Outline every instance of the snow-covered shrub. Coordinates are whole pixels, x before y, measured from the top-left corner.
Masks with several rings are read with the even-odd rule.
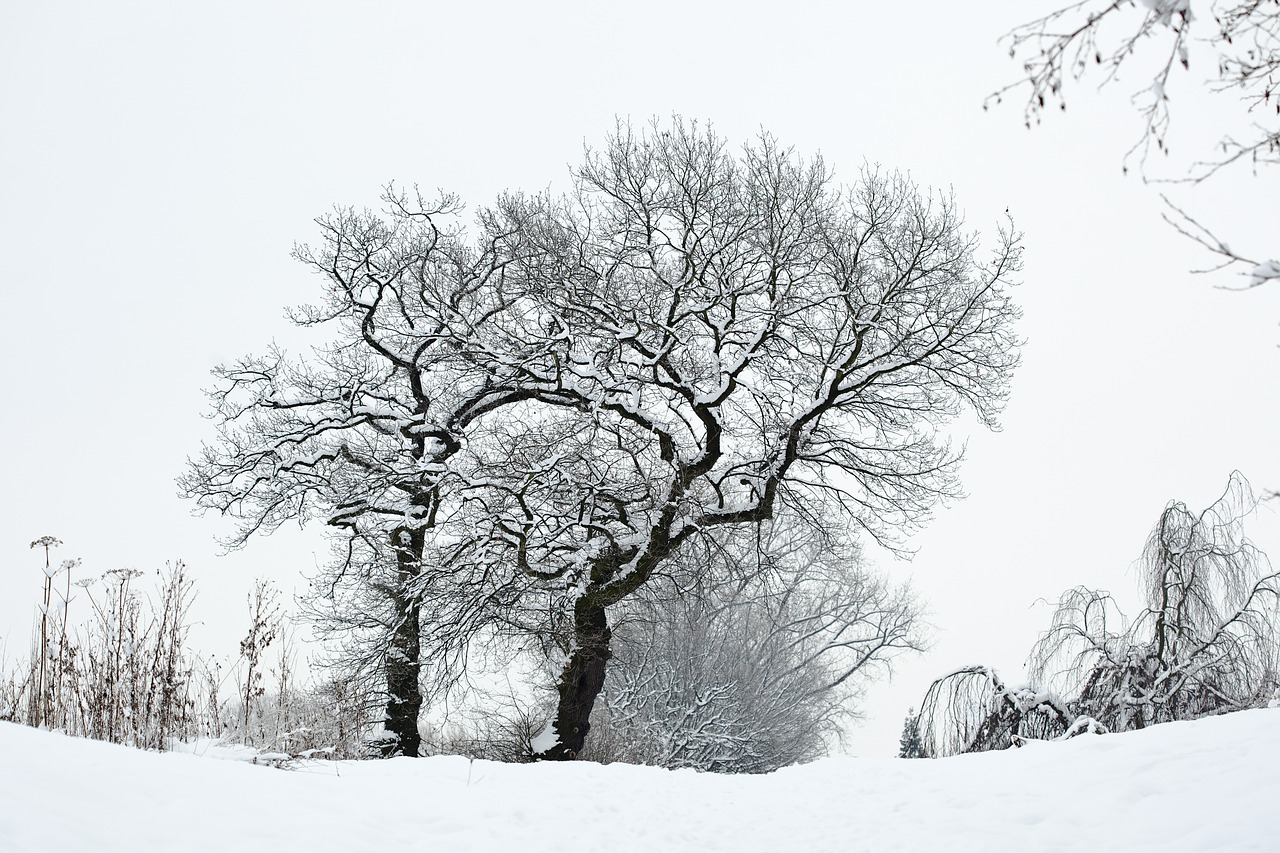
[[[208,699],[204,702],[206,734],[224,744],[238,744],[263,754],[302,757],[314,755],[346,759],[374,758],[379,752],[372,744],[378,719],[377,698],[366,692],[351,674],[330,668],[315,682],[310,669],[298,664],[292,623],[278,607],[278,593],[271,584],[259,580],[248,600],[249,627],[240,644],[240,656],[225,677],[216,663],[207,681]],[[219,698],[219,687],[233,681],[235,700],[228,702]]]
[[[554,717],[555,707],[554,697],[547,690],[534,697],[516,695],[515,691],[482,690],[470,685],[461,703],[448,715],[448,719],[424,733],[423,740],[428,755],[461,755],[469,758],[514,763],[532,763],[537,752],[538,736],[548,730],[548,720]]]
[[[803,667],[787,666],[773,670],[757,668],[758,655],[771,656],[782,638],[769,634],[769,613],[747,602],[666,601],[655,603],[645,616],[662,614],[659,619],[626,622],[615,633],[615,665],[593,719],[591,749],[582,757],[722,772],[766,772],[794,762],[811,760],[825,753],[825,737],[833,734],[845,708],[821,694],[820,678]]]

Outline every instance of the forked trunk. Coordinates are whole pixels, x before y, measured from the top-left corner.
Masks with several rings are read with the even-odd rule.
[[[580,600],[575,608],[575,646],[562,674],[558,687],[559,700],[554,728],[557,738],[555,745],[537,754],[538,758],[548,760],[574,760],[580,752],[590,726],[589,719],[596,699],[603,687],[607,662],[611,656],[610,647],[611,634],[605,609],[597,606],[587,606]]]

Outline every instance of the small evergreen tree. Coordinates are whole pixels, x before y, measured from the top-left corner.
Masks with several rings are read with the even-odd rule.
[[[910,708],[905,719],[902,733],[900,737],[900,745],[899,758],[924,758],[928,757],[923,747],[919,729],[919,716]]]

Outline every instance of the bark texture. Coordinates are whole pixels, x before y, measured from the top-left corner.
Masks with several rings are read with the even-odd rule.
[[[420,685],[421,659],[420,639],[421,619],[421,603],[413,582],[420,573],[424,539],[424,530],[399,529],[393,533],[397,556],[397,583],[392,596],[399,620],[391,633],[386,663],[387,701],[384,725],[392,737],[383,743],[382,750],[385,757],[397,756],[418,757],[421,744],[418,721],[423,701]]]
[[[558,737],[556,746],[538,756],[547,760],[574,760],[581,750],[590,727],[589,719],[596,699],[603,687],[607,662],[611,656],[609,645],[611,637],[605,608],[580,601],[575,608],[575,647],[566,665],[558,686],[559,699],[554,726]]]

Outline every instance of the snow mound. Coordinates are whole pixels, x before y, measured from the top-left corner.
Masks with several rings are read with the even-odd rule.
[[[835,758],[762,776],[724,776],[618,765],[570,764],[504,765],[455,757],[356,763],[310,762],[293,772],[184,754],[156,754],[0,723],[0,851],[328,851],[420,849],[447,851],[762,851],[1159,851],[1280,850],[1280,826],[1274,809],[1280,790],[1280,711],[1263,709],[1123,734],[1079,737],[1061,744],[1032,743],[1022,749],[932,761]]]

